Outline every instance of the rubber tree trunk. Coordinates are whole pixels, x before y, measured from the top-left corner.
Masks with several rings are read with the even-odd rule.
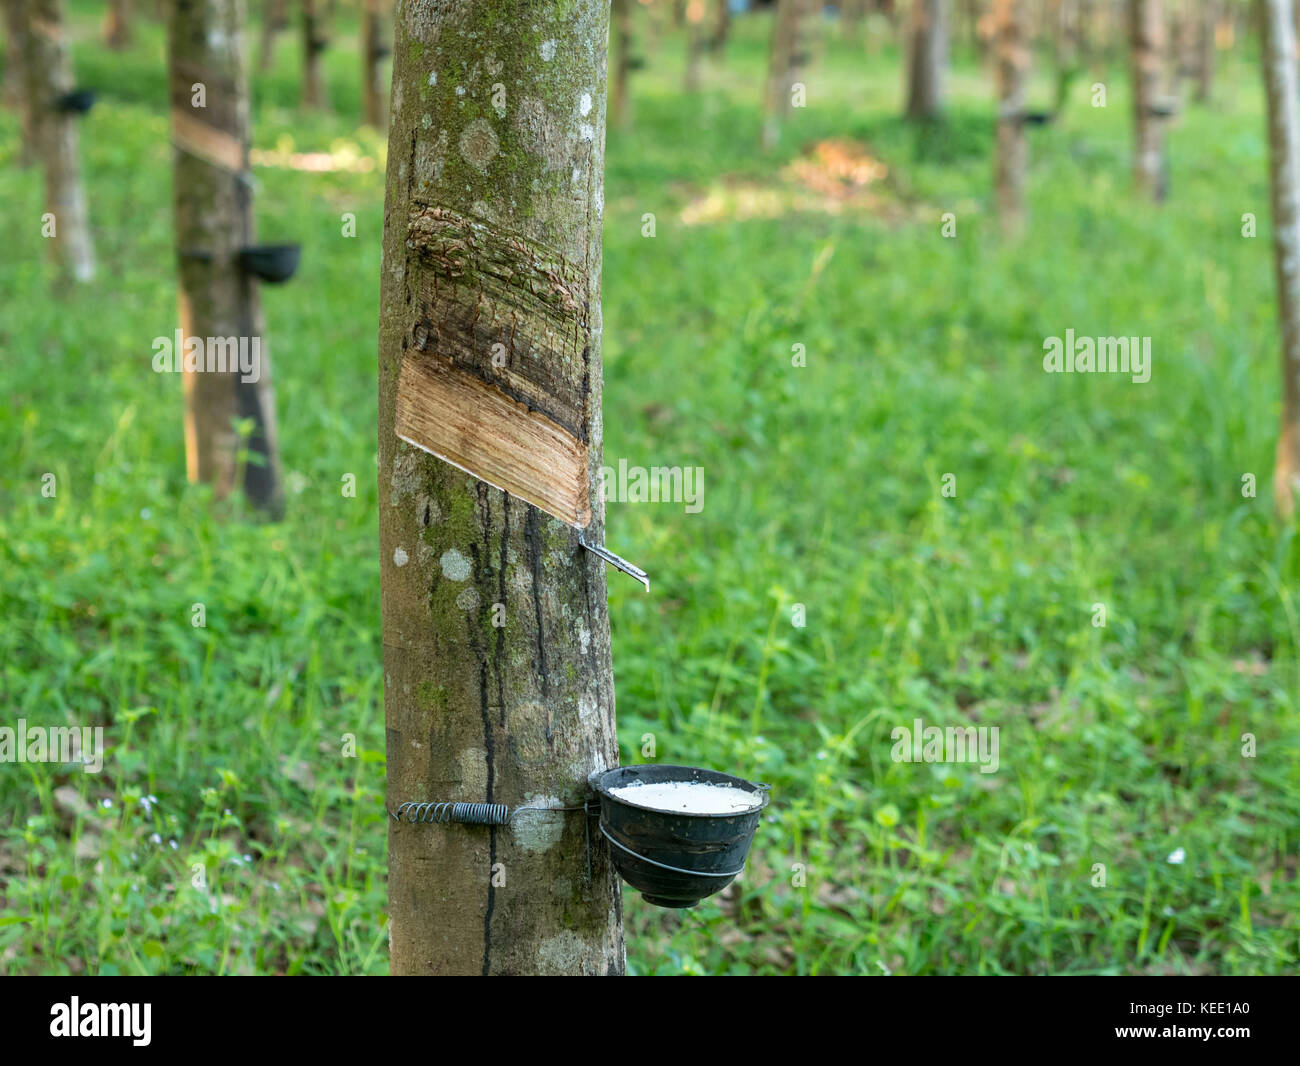
[[[1157,201],[1162,201],[1167,193],[1164,166],[1164,126],[1162,117],[1155,111],[1160,101],[1159,95],[1165,26],[1161,0],[1130,0],[1130,39],[1131,45],[1135,144],[1134,163],[1135,181],[1140,189]]]
[[[1274,474],[1275,501],[1278,512],[1287,520],[1294,518],[1297,496],[1300,492],[1300,108],[1297,103],[1296,45],[1291,0],[1256,0],[1261,29],[1263,69],[1268,105],[1271,193],[1275,267],[1282,348],[1283,409]]]
[[[1204,0],[1198,14],[1198,33],[1197,44],[1198,54],[1196,66],[1197,81],[1195,99],[1201,103],[1207,103],[1212,99],[1217,54],[1215,36],[1218,8],[1218,0]]]
[[[301,18],[303,61],[302,106],[311,109],[327,109],[328,103],[322,68],[322,56],[328,45],[325,13],[321,8],[320,0],[301,0]]]
[[[130,20],[131,16],[131,0],[109,0],[105,17],[103,35],[105,45],[114,50],[122,50],[130,44],[131,38]]]
[[[1030,59],[1024,4],[1024,0],[994,0],[996,75],[998,102],[997,141],[995,159],[995,192],[999,216],[1004,232],[1014,233],[1023,229],[1025,210],[1025,184],[1028,152],[1024,118],[1026,99],[1025,91]]]
[[[932,119],[938,117],[943,107],[943,87],[947,56],[947,12],[948,0],[913,0],[908,35],[908,59],[906,67],[907,84],[905,114],[912,119]]]
[[[706,35],[708,31],[706,24],[707,6],[706,0],[688,0],[686,14],[687,52],[683,83],[683,90],[688,93],[697,92],[700,86],[700,76],[701,58],[707,44]]]
[[[1068,101],[1069,91],[1080,64],[1080,24],[1077,0],[1053,0],[1053,35],[1056,71],[1055,111],[1061,111]],[[1024,38],[1025,48],[1031,47],[1030,39]]]
[[[1167,38],[1170,44],[1166,61],[1169,72],[1167,82],[1175,93],[1180,91],[1183,81],[1193,76],[1196,56],[1198,51],[1196,45],[1196,27],[1200,16],[1186,3],[1180,3],[1176,0],[1167,0]],[[1202,6],[1206,0],[1196,0],[1196,6]]]
[[[611,20],[611,40],[614,61],[609,97],[610,124],[618,128],[625,128],[629,122],[631,113],[629,87],[633,43],[632,8],[637,0],[612,0]]]
[[[720,61],[725,57],[725,53],[730,36],[731,24],[730,0],[717,0],[716,12],[709,44],[711,49]]]
[[[363,15],[361,48],[362,56],[363,110],[366,123],[378,129],[383,129],[386,122],[386,95],[383,77],[383,58],[389,54],[388,39],[384,33],[383,0],[365,0]]]
[[[59,97],[75,88],[69,48],[65,40],[61,0],[22,0],[25,19],[23,66],[27,82],[27,95],[36,147],[44,172],[44,213],[53,216],[54,232],[49,241],[53,255],[65,274],[78,281],[88,280],[96,273],[85,192],[81,177],[76,115],[56,109]]]
[[[196,338],[204,343],[204,366],[184,372],[187,471],[190,481],[212,483],[220,497],[241,486],[252,504],[275,517],[282,511],[283,499],[271,371],[256,280],[238,266],[238,249],[255,244],[249,149],[251,136],[244,0],[180,0],[171,6],[167,28],[168,76],[173,148],[173,200],[178,257],[180,325],[185,339]],[[237,423],[251,424],[251,432],[242,442]],[[246,350],[243,370],[230,354]],[[224,354],[225,370],[208,364]],[[204,99],[195,98],[194,85],[204,86]]]
[[[389,809],[405,801],[467,801],[554,807],[582,805],[589,773],[618,764],[605,571],[570,527],[396,437],[399,374],[431,372],[495,401],[528,398],[515,412],[587,443],[588,540],[603,542],[600,287],[608,0],[499,0],[493,4],[446,5],[403,0],[397,9],[385,216],[379,344],[380,533]],[[584,814],[519,812],[508,827],[389,823],[390,970],[395,974],[621,974],[625,967],[619,886],[600,836],[594,833],[588,878]],[[492,102],[496,83],[507,87],[503,108]]]
[[[262,7],[261,34],[259,54],[259,70],[265,74],[274,68],[276,38],[279,32],[287,27],[288,22],[287,13],[287,0],[263,0]]]
[[[770,45],[763,132],[763,148],[771,151],[779,139],[781,126],[792,107],[792,88],[800,78],[801,26],[806,0],[777,0]]]
[[[6,105],[18,115],[20,138],[18,165],[23,168],[30,166],[36,153],[36,136],[33,111],[29,103],[29,91],[25,61],[29,46],[26,40],[26,20],[23,7],[24,0],[4,0],[4,13],[7,44],[5,59],[4,97]]]

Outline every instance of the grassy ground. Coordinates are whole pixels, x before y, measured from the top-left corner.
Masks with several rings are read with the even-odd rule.
[[[1156,210],[1130,194],[1128,92],[1117,67],[1104,109],[1090,106],[1087,75],[1057,125],[1031,132],[1031,230],[1019,243],[1000,240],[988,212],[992,115],[987,76],[959,54],[947,124],[923,135],[899,122],[899,62],[830,35],[775,153],[758,153],[766,20],[748,18],[697,96],[681,94],[681,49],[667,38],[637,76],[634,124],[608,135],[605,292],[607,463],[703,466],[705,506],[610,504],[610,545],[654,574],[654,594],[610,575],[622,760],[639,762],[649,733],[657,760],[714,766],[772,783],[774,800],[741,886],[686,913],[662,912],[627,893],[628,960],[635,973],[1274,973],[1296,969],[1298,946],[1300,546],[1271,519],[1269,495],[1279,391],[1259,71],[1239,47],[1210,107],[1190,107],[1171,131],[1171,202]],[[254,525],[184,481],[180,380],[150,372],[151,342],[177,325],[161,33],[143,20],[133,49],[115,56],[95,40],[96,3],[73,2],[79,80],[102,90],[81,140],[102,269],[98,281],[55,300],[42,258],[39,173],[15,169],[15,120],[0,116],[4,402],[0,404],[0,682],[5,720],[104,725],[112,754],[103,774],[27,763],[0,772],[0,968],[7,972],[386,972],[385,849],[374,426],[383,139],[358,128],[357,56],[349,27],[328,56],[334,115],[298,114],[295,46],[284,37],[278,71],[256,81],[257,203],[261,236],[304,243],[301,276],[264,294],[291,500],[282,525]],[[1152,380],[1043,373],[1042,341],[1065,333],[1152,337]],[[890,730],[914,721],[999,727],[1000,767],[892,762]],[[834,177],[835,160],[857,160],[870,156],[888,173],[860,187]],[[332,153],[330,171],[286,167],[292,152]],[[339,758],[342,734],[355,734],[358,758]],[[1245,212],[1258,215],[1259,236],[1242,238]],[[356,238],[341,236],[343,212],[356,213]]]

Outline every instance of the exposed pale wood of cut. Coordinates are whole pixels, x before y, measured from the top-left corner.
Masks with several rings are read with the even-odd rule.
[[[396,434],[404,440],[557,517],[575,528],[585,528],[590,519],[587,445],[541,413],[512,398],[493,385],[437,355],[408,353],[401,366],[396,401]]]

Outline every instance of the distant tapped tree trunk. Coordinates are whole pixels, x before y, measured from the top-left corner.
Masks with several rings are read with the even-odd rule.
[[[719,62],[724,57],[730,35],[731,21],[730,0],[717,0],[717,9],[710,40],[710,49],[715,52]]]
[[[1025,210],[1024,195],[1027,161],[1027,146],[1024,117],[1026,101],[1025,92],[1030,56],[1025,21],[1024,0],[994,0],[995,42],[998,98],[997,146],[995,168],[995,187],[999,218],[1005,232],[1014,233],[1023,228]]]
[[[6,106],[15,111],[19,119],[20,142],[18,165],[25,168],[31,165],[36,149],[36,134],[34,126],[34,114],[29,102],[29,90],[25,63],[28,47],[26,40],[26,20],[23,7],[24,0],[4,0],[4,11],[6,35],[4,98]]]
[[[190,481],[212,483],[220,497],[242,487],[251,503],[274,517],[282,511],[283,498],[271,373],[256,280],[239,266],[238,249],[255,243],[249,153],[251,134],[244,0],[178,0],[170,10],[167,31],[168,77],[173,149],[173,198],[178,259],[180,327],[186,344],[199,343],[203,359],[184,371],[187,471]],[[251,430],[241,441],[240,423]]]
[[[791,110],[794,87],[800,76],[802,19],[806,0],[777,0],[770,43],[763,132],[763,146],[766,151],[775,148],[783,122]]]
[[[938,117],[943,107],[943,86],[948,57],[947,26],[948,0],[913,0],[908,35],[907,87],[905,114],[912,119],[932,119]]]
[[[263,0],[262,7],[261,34],[259,56],[259,70],[265,74],[274,68],[276,36],[288,25],[287,0]]]
[[[687,57],[684,78],[684,91],[691,93],[699,90],[701,58],[707,44],[706,36],[707,30],[706,24],[707,4],[706,0],[689,0],[686,7]]]
[[[1164,121],[1158,110],[1160,104],[1161,60],[1164,48],[1164,20],[1161,0],[1130,0],[1130,36],[1132,55],[1132,68],[1135,144],[1134,165],[1135,181],[1140,189],[1157,201],[1162,201],[1167,193],[1164,166]]]
[[[131,0],[109,0],[105,18],[103,35],[105,44],[111,49],[120,50],[127,47],[131,40]]]
[[[22,59],[35,144],[44,172],[44,209],[43,232],[47,233],[53,255],[65,274],[78,281],[90,280],[96,271],[86,198],[80,170],[77,115],[58,108],[59,98],[75,88],[69,47],[65,39],[62,0],[23,0],[24,28],[22,39],[25,51]]]
[[[629,78],[631,67],[633,42],[632,19],[632,6],[638,0],[612,0],[611,23],[611,44],[614,55],[613,70],[609,98],[610,124],[617,128],[625,128],[630,120]]]
[[[302,106],[311,109],[325,109],[329,107],[322,71],[321,57],[328,45],[325,13],[321,8],[320,0],[301,0],[301,20],[303,55]]]
[[[389,810],[406,801],[465,801],[558,808],[582,806],[590,773],[618,764],[605,572],[573,528],[399,439],[400,411],[413,418],[452,394],[481,446],[489,423],[479,418],[491,406],[498,424],[543,426],[546,438],[568,440],[592,517],[587,539],[603,543],[600,277],[609,0],[517,0],[456,4],[404,1],[396,17],[379,329],[380,540]],[[389,820],[389,919],[392,974],[622,974],[625,968],[620,889],[601,835],[592,828],[590,876],[584,813],[519,811],[508,826],[424,825]],[[506,87],[496,106],[465,107],[464,100],[491,101],[497,83]]]
[[[1197,37],[1198,56],[1196,66],[1197,81],[1195,99],[1202,103],[1208,103],[1212,99],[1216,61],[1216,42],[1215,37],[1217,18],[1218,0],[1203,0],[1198,18]]]
[[[1300,488],[1300,107],[1297,102],[1296,37],[1292,17],[1292,0],[1255,0],[1261,28],[1263,72],[1268,103],[1271,193],[1275,269],[1282,348],[1281,357],[1283,407],[1274,474],[1275,505],[1282,518],[1293,520]]]
[[[1080,63],[1080,21],[1077,0],[1054,0],[1053,17],[1053,31],[1056,71],[1055,109],[1060,112],[1067,103],[1070,89]],[[1025,47],[1030,48],[1030,40],[1025,40]]]
[[[384,128],[386,120],[386,88],[383,78],[383,60],[389,51],[387,43],[389,39],[384,32],[383,0],[364,0],[362,32],[363,96],[363,111],[367,124],[380,129]]]

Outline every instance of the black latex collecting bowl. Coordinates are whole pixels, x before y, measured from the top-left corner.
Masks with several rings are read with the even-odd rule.
[[[298,268],[301,251],[300,244],[278,244],[240,248],[238,254],[238,260],[242,269],[263,281],[275,284],[282,283],[292,277]]]
[[[640,891],[647,902],[663,907],[688,908],[725,887],[742,871],[763,809],[769,804],[768,787],[713,770],[671,765],[639,765],[618,768],[593,775],[589,782],[601,800],[600,831],[610,845],[613,862],[621,878]],[[612,790],[635,783],[651,784],[669,782],[700,782],[739,788],[755,796],[752,809],[726,814],[662,811],[639,805],[613,795]]]

